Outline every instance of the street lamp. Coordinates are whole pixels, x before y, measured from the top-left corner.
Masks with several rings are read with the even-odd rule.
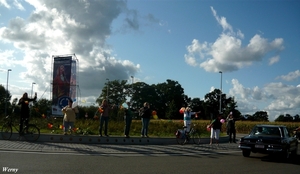
[[[108,87],[109,83],[109,79],[107,78],[106,77],[107,83],[107,97],[106,98],[108,102],[108,89],[109,85]]]
[[[9,71],[13,71],[10,69],[8,69],[7,72],[7,82],[6,91],[5,104],[5,116],[7,116],[7,105],[8,91],[8,83],[9,75]]]
[[[221,109],[222,98],[221,100],[222,94],[222,71],[219,71],[219,72],[221,75],[221,82],[220,95],[220,102],[219,111],[221,114],[221,111],[222,107]]]
[[[32,84],[31,95],[31,99],[32,97],[33,89],[33,85],[37,83],[33,82]]]

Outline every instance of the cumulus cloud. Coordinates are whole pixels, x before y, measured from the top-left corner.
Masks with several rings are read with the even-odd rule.
[[[273,65],[275,63],[279,62],[280,58],[279,56],[275,56],[269,59],[269,65]]]
[[[2,42],[11,43],[25,55],[17,60],[28,70],[23,73],[21,77],[39,83],[40,90],[46,89],[49,85],[51,74],[52,55],[58,55],[75,54],[78,60],[79,66],[79,77],[78,75],[81,97],[90,97],[94,100],[95,96],[98,97],[107,77],[111,80],[119,79],[124,80],[129,79],[130,75],[134,75],[139,70],[140,66],[128,60],[120,60],[116,57],[111,55],[112,49],[105,41],[111,34],[111,24],[120,14],[128,15],[124,20],[132,29],[137,30],[139,26],[135,11],[127,9],[126,1],[106,0],[101,1],[95,0],[88,1],[82,0],[67,1],[63,0],[42,0],[38,1],[34,0],[26,0],[35,10],[30,15],[28,19],[17,17],[11,20],[8,26],[0,27],[0,37]],[[9,8],[8,3],[4,0],[0,0],[1,4]],[[14,56],[5,51],[1,54],[7,54],[6,59]],[[18,1],[14,1],[15,5],[21,9],[21,4],[18,5]]]
[[[215,9],[211,7],[214,16],[218,23],[222,26],[223,30],[215,42],[211,43],[204,42],[202,43],[195,39],[193,40],[191,45],[187,46],[187,52],[184,56],[186,63],[192,66],[199,66],[209,72],[216,72],[220,71],[225,72],[229,72],[236,71],[244,67],[252,65],[254,62],[258,62],[262,61],[267,54],[273,53],[276,55],[270,59],[270,64],[272,64],[279,61],[279,52],[284,49],[283,44],[284,39],[280,38],[276,38],[272,41],[268,41],[268,39],[261,37],[261,35],[257,34],[252,37],[247,45],[243,47],[242,41],[245,35],[239,30],[235,33],[232,27],[227,21],[225,17],[219,17]]]
[[[284,75],[277,77],[277,79],[281,79],[287,81],[292,81],[298,79],[300,76],[300,71],[298,70],[297,70],[293,72],[290,72],[286,75]]]
[[[253,111],[261,111],[263,110],[268,112],[269,116],[269,120],[274,120],[276,116],[279,116],[280,114],[287,113],[294,115],[298,114],[297,110],[300,106],[300,88],[298,87],[286,85],[282,83],[272,83],[268,84],[262,88],[256,87],[252,88],[247,88],[240,84],[237,79],[232,79],[231,83],[233,87],[229,92],[229,96],[234,96],[238,104],[238,108],[242,113],[254,115]],[[265,107],[261,105],[262,103],[266,103]]]

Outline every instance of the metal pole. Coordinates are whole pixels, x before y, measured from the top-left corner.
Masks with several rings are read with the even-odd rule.
[[[5,116],[7,116],[7,106],[8,92],[8,83],[9,75],[9,71],[13,71],[10,69],[8,69],[7,72],[7,82],[6,91],[5,104]]]
[[[31,99],[32,97],[33,89],[33,85],[37,83],[33,82],[32,84],[31,95]]]
[[[222,95],[222,71],[219,71],[219,72],[221,75],[221,81],[220,85],[221,83],[220,94],[220,102],[219,111],[221,114],[222,109],[221,105],[222,101],[222,97],[221,99]]]

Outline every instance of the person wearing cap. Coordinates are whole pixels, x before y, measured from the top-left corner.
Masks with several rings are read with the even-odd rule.
[[[67,133],[69,130],[70,127],[71,131],[74,127],[74,123],[76,119],[76,113],[78,113],[78,108],[76,107],[72,108],[73,101],[70,98],[68,101],[68,105],[63,108],[62,109],[63,114],[64,112],[63,125],[64,135],[67,135]]]
[[[233,116],[232,112],[230,112],[226,119],[227,125],[227,130],[229,137],[229,143],[236,143],[236,132],[235,123],[236,119],[233,118]]]
[[[217,142],[219,142],[219,138],[220,132],[222,125],[221,119],[223,114],[224,113],[220,112],[216,119],[215,118],[209,126],[210,127],[211,127],[210,143],[211,146],[214,138],[216,143],[216,144],[220,144]]]
[[[183,121],[184,119],[184,123],[185,133],[188,134],[190,132],[191,124],[192,115],[196,115],[196,114],[200,113],[200,111],[198,112],[192,112],[190,107],[186,107],[186,108],[183,113],[184,114]]]

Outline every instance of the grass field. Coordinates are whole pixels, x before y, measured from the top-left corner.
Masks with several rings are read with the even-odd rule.
[[[158,120],[151,119],[149,127],[149,136],[156,137],[173,137],[177,129],[182,129],[183,124],[183,120],[170,120],[156,119]],[[62,134],[62,118],[52,118],[48,119],[40,118],[34,118],[29,122],[35,124],[41,129],[41,133],[45,133]],[[75,133],[83,135],[99,135],[99,120],[89,119],[80,119],[75,121]],[[300,123],[290,122],[260,122],[240,121],[236,121],[236,127],[237,133],[249,133],[254,125],[259,124],[269,124],[284,125],[288,128],[290,132],[295,128],[300,126]],[[124,125],[124,121],[109,121],[108,127],[108,131],[109,135],[123,136]],[[206,129],[207,125],[210,124],[210,120],[194,120],[196,130],[200,132],[202,137],[208,137],[210,133]],[[131,126],[130,132],[130,136],[140,136],[141,126],[141,120],[133,120]],[[223,124],[222,129],[222,134],[226,134],[226,126],[227,125]],[[15,119],[15,125],[18,125],[18,119]],[[3,124],[3,120],[1,120],[1,125]]]

